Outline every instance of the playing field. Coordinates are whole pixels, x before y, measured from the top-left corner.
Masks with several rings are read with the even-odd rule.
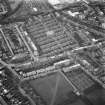
[[[55,73],[51,75],[47,76],[43,78],[37,79],[39,80],[34,80],[30,81],[30,83],[34,90],[35,89],[38,93],[44,100],[49,105],[58,105],[58,104],[63,102],[69,99],[70,95],[70,94],[73,90],[72,86],[69,84],[61,74],[57,72],[58,73]]]

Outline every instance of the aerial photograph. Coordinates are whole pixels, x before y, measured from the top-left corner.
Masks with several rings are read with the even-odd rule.
[[[0,0],[0,105],[105,105],[105,0]]]

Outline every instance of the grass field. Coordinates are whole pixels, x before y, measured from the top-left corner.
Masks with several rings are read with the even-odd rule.
[[[46,77],[38,79],[39,80],[34,80],[30,81],[30,83],[33,88],[33,90],[34,88],[36,92],[37,91],[39,95],[43,98],[48,105],[54,105],[52,104],[57,105],[58,105],[58,104],[63,102],[67,100],[68,100],[68,99],[70,95],[70,94],[73,90],[72,85],[71,87],[69,83],[68,85],[68,83],[65,79],[61,74],[57,72],[58,73],[55,73],[51,75],[46,76]]]

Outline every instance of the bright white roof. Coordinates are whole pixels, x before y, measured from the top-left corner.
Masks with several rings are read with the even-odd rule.
[[[48,0],[50,4],[55,5],[60,3],[60,1],[58,0]]]

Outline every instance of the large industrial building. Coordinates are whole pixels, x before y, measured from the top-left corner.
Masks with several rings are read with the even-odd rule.
[[[0,105],[105,105],[105,43],[105,0],[0,0]]]

